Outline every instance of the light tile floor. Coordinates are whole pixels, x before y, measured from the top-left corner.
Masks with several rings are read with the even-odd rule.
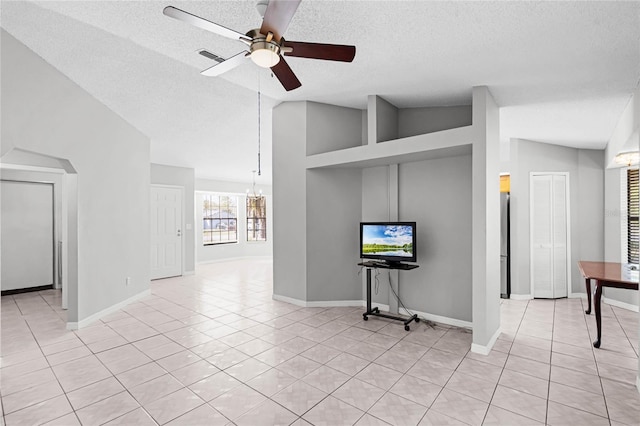
[[[2,297],[2,360],[1,377],[2,425],[46,424],[51,425],[291,425],[507,425],[640,425],[640,395],[634,385],[638,364],[638,313],[603,305],[603,348],[594,351],[595,318],[584,314],[584,302],[578,299],[519,301],[504,301],[501,308],[503,332],[489,356],[470,353],[471,333],[457,328],[416,324],[406,333],[401,323],[375,318],[363,322],[361,308],[303,308],[272,300],[271,267],[270,261],[235,261],[199,266],[196,275],[153,282],[151,295],[79,331],[66,331],[59,291],[49,291]]]

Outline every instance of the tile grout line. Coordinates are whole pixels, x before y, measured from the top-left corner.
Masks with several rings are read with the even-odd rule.
[[[511,345],[509,349],[509,353],[507,354],[507,358],[505,359],[505,363],[502,368],[495,388],[489,403],[489,407],[487,409],[483,418],[483,424],[485,420],[486,422],[486,417],[491,406],[496,392],[505,369],[506,369],[506,365],[511,355],[511,350],[519,331],[521,326],[524,321],[524,318],[526,314],[527,309],[529,308],[530,300],[526,300],[526,305],[514,334],[514,338],[511,342]],[[517,413],[510,410],[505,410],[519,415],[521,414]],[[500,304],[502,306],[502,300]],[[497,406],[497,404],[496,407],[501,408]]]

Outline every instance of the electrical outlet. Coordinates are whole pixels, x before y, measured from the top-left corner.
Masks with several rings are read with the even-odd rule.
[[[131,277],[127,277],[125,283],[126,286],[129,286],[131,282]]]

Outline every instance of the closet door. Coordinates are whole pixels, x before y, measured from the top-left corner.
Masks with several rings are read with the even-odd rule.
[[[567,177],[562,174],[535,174],[531,176],[530,193],[531,213],[530,217],[531,269],[531,284],[534,298],[558,298],[567,296],[568,270],[568,240]]]

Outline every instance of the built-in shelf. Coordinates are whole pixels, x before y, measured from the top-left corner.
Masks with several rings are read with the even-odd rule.
[[[306,157],[306,169],[343,167],[362,168],[416,161],[471,154],[472,150],[472,143],[476,134],[474,126],[467,126],[393,140],[381,143],[365,145],[313,155]]]

